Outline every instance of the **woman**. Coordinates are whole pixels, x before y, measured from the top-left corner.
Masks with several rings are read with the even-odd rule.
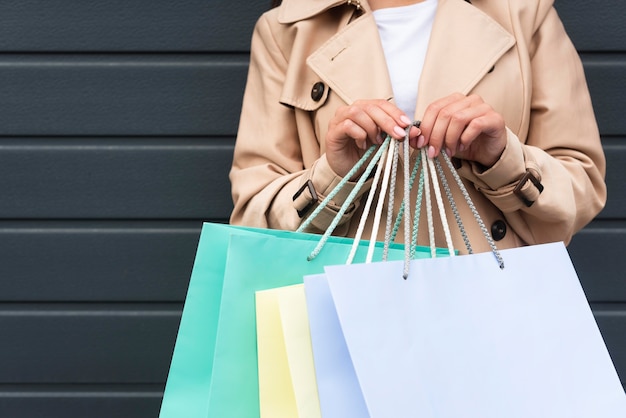
[[[410,127],[409,142],[413,148],[427,147],[429,158],[444,152],[453,157],[459,174],[464,179],[472,199],[500,249],[556,241],[567,242],[601,210],[606,200],[604,155],[581,62],[550,0],[352,0],[284,0],[280,6],[265,13],[258,21],[252,41],[250,66],[230,179],[235,207],[230,222],[236,224],[293,230],[332,189],[371,144],[379,144],[386,133],[401,140],[413,120],[421,120],[420,127]],[[351,182],[314,221],[309,229],[315,233],[325,230],[355,183]],[[465,204],[458,205],[475,251],[490,249]],[[357,200],[343,217],[335,234],[354,236],[362,207]],[[464,252],[459,231],[453,233],[454,246]],[[441,228],[436,228],[439,246],[443,244]],[[426,234],[420,232],[419,243],[427,243]],[[458,191],[452,190],[458,203],[463,199]]]

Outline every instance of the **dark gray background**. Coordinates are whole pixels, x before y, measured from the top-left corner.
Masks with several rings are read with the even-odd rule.
[[[157,417],[202,221],[226,221],[232,207],[227,176],[247,68],[249,43],[253,24],[270,0],[81,0],[0,0],[0,332],[0,417]],[[626,5],[622,0],[606,0],[600,4],[579,0],[559,0],[556,5],[584,61],[608,160],[609,204],[596,220],[575,238],[569,249],[621,378],[626,383],[626,186],[626,124],[622,105],[626,92],[626,32],[623,22]]]

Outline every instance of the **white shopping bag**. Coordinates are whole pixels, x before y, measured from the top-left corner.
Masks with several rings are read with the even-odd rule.
[[[387,262],[327,267],[325,273],[352,362],[371,417],[503,418],[558,417],[577,418],[626,418],[626,396],[563,243],[556,243],[500,251],[506,267],[501,270],[491,253],[411,261],[409,279],[402,279],[403,262]]]

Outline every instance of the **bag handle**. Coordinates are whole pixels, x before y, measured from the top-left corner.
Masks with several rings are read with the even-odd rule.
[[[494,242],[476,209],[461,179],[447,154],[441,153],[439,158],[429,159],[424,148],[420,150],[413,169],[409,175],[409,157],[408,136],[411,126],[419,126],[420,121],[416,121],[406,129],[405,140],[403,144],[404,194],[395,222],[392,222],[393,211],[389,209],[386,222],[383,256],[386,261],[390,243],[394,240],[403,218],[404,220],[405,258],[404,279],[408,277],[409,261],[414,257],[417,244],[417,237],[422,200],[426,199],[427,222],[429,230],[429,239],[432,257],[436,257],[431,201],[431,182],[443,227],[447,245],[451,256],[455,255],[440,188],[443,188],[469,254],[473,253],[471,245],[454,200],[440,160],[444,160],[489,245],[501,269],[504,269],[504,262]],[[374,177],[355,236],[354,242],[347,260],[347,265],[352,262],[365,227],[366,221],[370,214],[374,196],[380,182],[381,188],[374,216],[373,231],[378,231],[385,195],[387,195],[389,208],[393,207],[399,156],[399,142],[388,135],[380,146],[372,145],[349,172],[300,226],[296,232],[303,232],[346,184],[369,160],[366,168],[314,249],[307,258],[309,261],[316,258],[363,186],[375,168]],[[412,231],[410,217],[405,213],[410,204],[410,192],[418,172],[420,172],[417,197],[414,213]],[[365,262],[371,262],[378,233],[372,232]]]
[[[425,190],[428,212],[430,208],[429,177],[440,179],[458,227],[469,254],[473,253],[471,245],[447,180],[440,160],[443,159],[456,182],[482,233],[489,245],[500,268],[504,270],[504,261],[476,208],[463,182],[447,154],[441,153],[439,158],[431,159],[427,158],[426,152],[423,147],[419,153],[409,181],[405,180],[405,187],[413,187],[414,180],[420,165],[422,165],[422,170],[419,182],[416,204],[413,221],[414,225],[411,242],[412,251],[411,258],[413,258],[415,249],[417,245],[417,235],[419,224],[419,215],[421,210],[422,196]],[[447,244],[451,255],[455,255],[452,247],[448,224],[444,214],[439,185],[435,183],[433,188],[436,195]],[[432,229],[432,216],[427,213],[431,254],[435,257],[435,247]],[[403,216],[405,201],[403,201],[398,214],[391,238],[391,242],[395,238],[400,220]],[[428,164],[431,175],[423,168]],[[420,121],[416,121],[412,124],[419,127]],[[410,126],[407,130],[405,141],[408,141],[408,130]],[[405,167],[409,165],[406,158]],[[436,169],[437,173],[433,170],[433,164]],[[405,222],[409,218],[404,216]]]
[[[451,172],[473,215],[489,245],[501,269],[504,269],[504,263],[502,257],[495,244],[495,242],[489,233],[470,197],[465,186],[453,165],[449,157],[444,153],[440,154]]]
[[[386,140],[380,146],[370,161],[365,170],[348,196],[331,223],[323,235],[316,247],[308,257],[309,261],[314,259],[319,253],[332,233],[338,225],[340,220],[343,216],[370,175],[373,169],[387,149],[391,140],[391,136],[387,136]],[[376,146],[371,146],[364,154],[354,167],[350,171],[307,218],[295,232],[303,232],[336,195],[347,183],[362,167],[376,149]]]

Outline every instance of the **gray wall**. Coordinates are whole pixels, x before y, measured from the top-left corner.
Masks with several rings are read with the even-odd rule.
[[[84,0],[80,1],[0,0],[0,331],[0,417],[157,417],[202,220],[225,221],[231,209],[227,176],[247,66],[251,26],[270,0],[227,1],[223,0]],[[580,0],[559,0],[556,5],[583,58],[609,162],[609,203],[600,216],[576,237],[569,249],[621,377],[626,383],[626,259],[624,252],[626,244],[626,126],[622,104],[626,91],[626,32],[622,23],[626,5],[622,0],[606,0],[600,5]]]

